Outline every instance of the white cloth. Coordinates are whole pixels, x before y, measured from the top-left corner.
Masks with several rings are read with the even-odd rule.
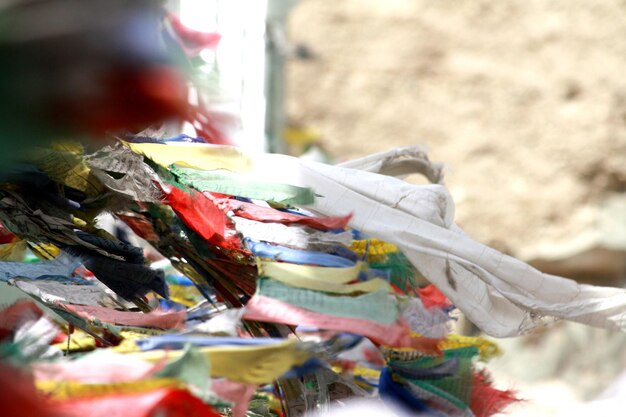
[[[322,232],[308,227],[297,225],[286,225],[268,222],[266,223],[233,216],[232,218],[238,231],[245,237],[258,241],[269,242],[298,249],[308,250],[325,251],[326,249],[336,247],[337,245],[350,246],[352,241],[352,235],[350,232],[334,233]]]
[[[397,245],[424,276],[433,283],[473,322],[489,335],[497,337],[515,336],[546,324],[544,319],[560,318],[605,328],[624,330],[626,326],[626,290],[579,284],[572,280],[542,273],[523,262],[476,242],[466,235],[454,223],[454,202],[444,185],[413,185],[396,178],[365,171],[300,160],[289,156],[273,154],[252,155],[254,176],[258,180],[285,182],[311,188],[319,195],[311,209],[326,215],[342,215],[353,213],[350,227]]]

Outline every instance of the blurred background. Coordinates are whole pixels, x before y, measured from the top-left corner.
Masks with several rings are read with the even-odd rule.
[[[626,2],[619,0],[596,2],[572,0],[439,0],[301,0],[292,8],[286,21],[292,53],[285,70],[285,113],[292,153],[318,148],[330,160],[339,161],[400,146],[427,144],[431,158],[446,164],[446,183],[455,199],[457,223],[475,239],[529,262],[543,271],[599,285],[624,286],[626,275],[626,40]],[[499,341],[505,356],[489,365],[500,383],[516,388],[529,401],[509,410],[508,416],[590,415],[582,403],[598,398],[626,368],[626,336],[564,322],[539,334]],[[304,145],[292,139],[294,130],[309,141]]]

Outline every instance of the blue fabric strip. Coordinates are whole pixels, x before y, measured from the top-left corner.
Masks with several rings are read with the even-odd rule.
[[[385,367],[381,372],[379,380],[379,393],[382,400],[390,403],[394,406],[400,406],[411,413],[416,412],[429,412],[430,410],[424,402],[413,396],[411,392],[400,384],[395,382],[392,378],[389,367]]]
[[[204,140],[200,138],[196,138],[189,136],[185,134],[179,134],[179,135],[165,139],[164,142],[168,143],[169,142],[177,142],[196,143],[205,143],[205,141]]]
[[[200,336],[188,335],[172,334],[168,335],[157,336],[136,340],[136,343],[141,350],[146,351],[160,349],[183,349],[186,344],[190,344],[194,346],[201,347],[230,345],[243,346],[249,346],[266,345],[285,341],[283,339],[267,338],[247,338],[225,337],[218,337]]]
[[[292,368],[280,377],[283,378],[298,378],[305,375],[313,373],[316,370],[325,366],[325,363],[319,359],[314,357],[310,358],[300,365]]]
[[[56,258],[48,261],[43,261],[35,263],[9,262],[0,262],[0,281],[6,281],[17,277],[31,279],[35,280],[40,279],[46,279],[60,281],[74,282],[77,280],[82,284],[84,280],[72,277],[74,270],[80,266],[80,262],[64,254],[62,254]]]
[[[167,283],[175,285],[184,286],[193,286],[195,285],[193,281],[187,277],[182,275],[174,274],[168,274],[167,276],[166,274],[166,279]]]
[[[343,257],[322,252],[310,251],[304,251],[266,243],[253,241],[249,239],[245,239],[249,249],[254,255],[258,257],[271,259],[277,261],[282,261],[296,264],[325,266],[330,267],[351,267],[355,265],[354,261]]]
[[[159,299],[159,307],[164,311],[182,311],[186,310],[186,306],[182,304],[170,300],[164,299]]]

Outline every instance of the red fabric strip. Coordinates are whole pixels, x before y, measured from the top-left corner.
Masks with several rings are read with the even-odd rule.
[[[29,375],[22,371],[0,362],[0,393],[1,415],[9,417],[60,417],[55,414],[47,407],[43,397],[35,390],[34,384],[32,379]]]
[[[221,241],[224,237],[226,221],[225,216],[213,203],[210,199],[206,198],[202,193],[192,190],[188,193],[173,186],[171,190],[166,196],[166,201],[184,223],[188,227],[210,242],[215,243]]]
[[[516,396],[514,392],[510,390],[497,390],[492,384],[489,375],[484,371],[475,372],[472,376],[472,386],[470,404],[470,408],[476,417],[488,417],[501,412],[508,406],[513,403],[521,401]]]
[[[221,398],[234,403],[235,405],[232,409],[232,417],[245,417],[248,409],[248,404],[256,389],[256,385],[240,383],[223,379],[221,380],[213,380],[211,384],[211,390]]]
[[[5,244],[13,242],[16,238],[5,226],[0,223],[0,244]]]
[[[180,389],[159,389],[143,393],[133,394],[118,394],[92,398],[78,398],[57,402],[51,402],[52,408],[56,414],[65,417],[111,417],[115,416],[136,417],[164,416],[171,417],[221,417],[217,412],[187,391]]]
[[[0,341],[6,337],[10,336],[25,322],[38,319],[44,315],[43,311],[33,302],[29,300],[19,300],[0,311]]]
[[[227,249],[245,252],[232,223],[214,202],[212,197],[193,190],[188,193],[172,186],[172,190],[166,196],[166,201],[187,227],[197,233],[208,242],[214,245]]]
[[[215,199],[217,206],[226,212],[232,211],[236,216],[252,220],[263,222],[274,222],[284,224],[300,224],[321,230],[338,229],[342,229],[346,227],[352,215],[336,217],[309,217],[281,211],[271,208],[231,199]]]
[[[154,229],[151,223],[144,217],[137,215],[132,215],[132,216],[121,214],[116,214],[117,217],[130,227],[131,230],[140,237],[148,241],[154,242],[160,240]]]
[[[410,337],[410,330],[404,322],[399,321],[391,325],[386,325],[368,320],[333,316],[304,309],[272,298],[255,294],[245,306],[244,319],[295,325],[315,326],[323,329],[349,332],[365,336],[376,343],[394,347],[413,347],[417,341]],[[420,346],[423,341],[419,341]]]
[[[181,46],[189,58],[198,55],[203,49],[216,49],[222,36],[216,32],[204,32],[194,30],[182,24],[179,18],[174,13],[168,13],[168,18],[177,38],[180,42]]]
[[[186,315],[185,311],[172,312],[154,311],[149,313],[145,313],[115,310],[99,306],[89,306],[66,304],[60,304],[59,306],[64,309],[88,320],[95,318],[103,322],[120,325],[147,327],[153,327],[163,329],[167,329],[180,327],[184,322]]]
[[[430,309],[435,307],[442,308],[448,307],[452,305],[452,304],[440,290],[435,286],[430,284],[425,287],[418,289],[418,293],[423,304],[425,308]]]

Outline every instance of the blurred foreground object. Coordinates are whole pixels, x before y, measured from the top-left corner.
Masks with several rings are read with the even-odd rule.
[[[185,79],[170,58],[161,42],[162,15],[158,2],[146,0],[32,0],[15,2],[0,7],[0,92],[3,98],[0,102],[0,162],[14,157],[27,146],[70,135],[99,135],[107,131],[141,127],[173,117],[183,117],[187,111]]]

